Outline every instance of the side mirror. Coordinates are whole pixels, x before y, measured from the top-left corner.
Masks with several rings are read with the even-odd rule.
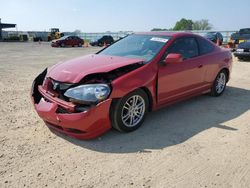
[[[181,54],[171,53],[169,54],[168,54],[166,58],[164,60],[165,63],[179,63],[183,61],[183,58]]]

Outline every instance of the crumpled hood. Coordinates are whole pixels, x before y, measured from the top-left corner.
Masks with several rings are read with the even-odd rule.
[[[89,55],[81,57],[60,63],[57,64],[48,69],[48,72],[47,77],[49,77],[57,81],[68,83],[78,83],[81,79],[87,75],[95,73],[103,73],[111,71],[120,67],[144,61],[142,60],[144,59],[129,58],[113,56],[101,55],[96,54],[92,55]]]

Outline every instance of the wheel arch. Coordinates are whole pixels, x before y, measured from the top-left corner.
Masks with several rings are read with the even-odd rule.
[[[128,95],[128,94],[133,92],[137,90],[141,90],[146,93],[147,97],[148,97],[149,105],[149,112],[151,112],[153,108],[153,98],[152,94],[148,88],[144,86],[142,87],[140,87],[126,94],[125,96]],[[114,104],[115,106],[117,102],[122,99],[122,97],[120,98],[113,98],[112,101],[110,108],[110,109],[111,114],[114,106]]]
[[[230,72],[228,68],[225,67],[223,68],[218,72],[225,71],[226,73],[226,80],[227,78],[226,82],[228,82],[230,77]]]
[[[152,94],[148,88],[146,87],[139,87],[141,88],[137,88],[143,90],[147,95],[148,96],[149,104],[149,109],[148,109],[150,113],[152,111],[153,105],[153,98]]]

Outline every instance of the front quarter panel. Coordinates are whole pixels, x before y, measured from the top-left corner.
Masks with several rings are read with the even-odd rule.
[[[112,92],[110,98],[121,98],[131,92],[139,88],[145,87],[149,90],[151,94],[153,99],[153,103],[155,104],[156,95],[155,97],[156,91],[157,71],[157,66],[156,68],[155,64],[149,63],[137,69],[122,76],[118,78],[112,82]]]

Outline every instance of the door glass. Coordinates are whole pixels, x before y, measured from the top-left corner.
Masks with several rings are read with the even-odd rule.
[[[195,38],[180,38],[176,40],[175,40],[173,44],[168,48],[166,52],[165,57],[169,54],[172,53],[177,53],[182,55],[183,57],[183,59],[187,59],[198,56],[199,55],[197,42],[196,42]]]

